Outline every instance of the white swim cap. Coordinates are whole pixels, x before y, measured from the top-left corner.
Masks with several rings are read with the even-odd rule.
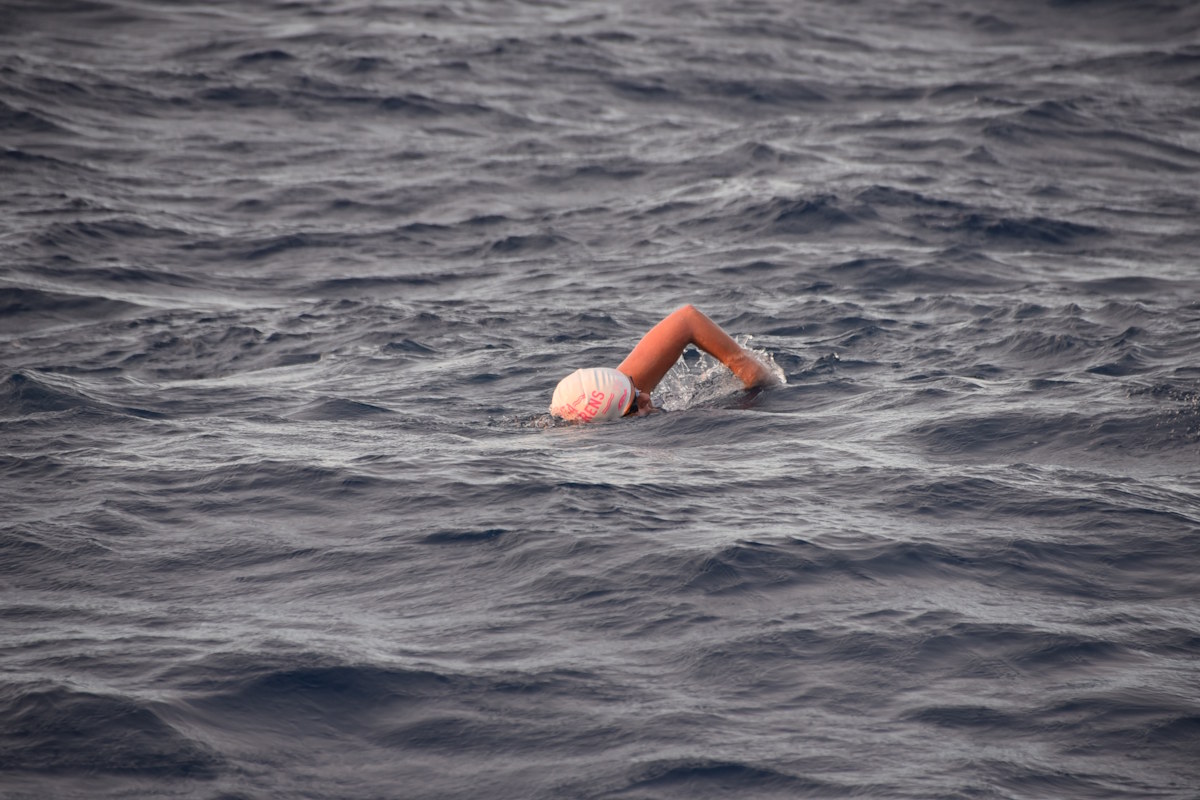
[[[633,382],[628,376],[613,368],[591,368],[577,370],[559,382],[554,392],[550,409],[551,413],[564,419],[587,422],[616,419],[623,416],[635,399]]]

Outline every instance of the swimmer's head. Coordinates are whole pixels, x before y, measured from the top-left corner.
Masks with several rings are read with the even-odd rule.
[[[555,389],[550,407],[550,413],[566,420],[586,422],[617,419],[624,415],[636,399],[632,380],[618,370],[609,368],[591,368],[577,370],[561,380]]]

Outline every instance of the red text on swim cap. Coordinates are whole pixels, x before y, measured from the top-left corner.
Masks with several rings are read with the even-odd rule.
[[[584,421],[589,421],[593,419],[601,409],[601,405],[608,396],[605,392],[598,390],[593,390],[589,399],[583,410],[579,412],[579,418]],[[609,398],[609,403],[603,407],[606,412],[611,404],[611,398]]]

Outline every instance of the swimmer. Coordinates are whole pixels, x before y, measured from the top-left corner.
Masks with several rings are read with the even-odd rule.
[[[749,388],[777,383],[778,379],[768,366],[740,345],[714,322],[689,303],[677,309],[654,326],[616,369],[602,368],[579,369],[559,382],[554,392],[550,409],[552,414],[564,419],[584,422],[609,420],[632,415],[643,416],[653,411],[650,394],[690,344],[714,356]]]

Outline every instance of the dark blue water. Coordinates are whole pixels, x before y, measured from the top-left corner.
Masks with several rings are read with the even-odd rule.
[[[154,2],[146,0],[0,2],[0,797],[25,798],[1197,798],[1200,783],[1200,7],[1188,2],[527,2]],[[577,366],[614,366],[660,316],[690,301],[777,363],[787,384],[747,395],[722,368],[690,353],[655,392],[666,413],[588,428],[554,423],[545,411],[555,382]]]

